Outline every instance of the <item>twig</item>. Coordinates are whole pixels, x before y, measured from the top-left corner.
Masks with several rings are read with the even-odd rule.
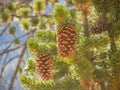
[[[2,50],[8,50],[11,46],[11,44],[10,44],[4,49]]]
[[[0,77],[2,77],[2,74],[7,65],[13,60],[18,57],[20,56],[19,55],[15,56],[8,60],[10,61],[7,62],[2,66],[1,73]]]
[[[26,45],[24,44],[22,45],[21,45],[15,48],[7,50],[4,50],[1,54],[0,52],[0,56],[8,52],[8,53],[12,51],[16,50],[20,48],[24,45]]]
[[[9,54],[8,52],[4,60],[2,61],[4,61],[2,65],[4,65],[6,62]],[[2,73],[2,70],[1,71]]]
[[[4,28],[0,34],[0,36],[3,34],[10,25],[12,23],[8,23],[6,27]]]

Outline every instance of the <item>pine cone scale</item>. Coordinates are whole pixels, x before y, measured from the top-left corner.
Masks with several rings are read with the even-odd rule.
[[[98,19],[91,28],[92,33],[97,34],[99,34],[108,30],[108,23],[105,19],[101,18],[102,19]]]
[[[76,43],[77,33],[75,27],[71,25],[66,25],[58,29],[57,35],[58,47],[58,52],[61,57],[63,57],[67,58],[68,57],[69,58],[74,56],[76,51],[77,50],[73,50],[76,48]]]
[[[39,74],[40,74],[41,79],[45,81],[51,79],[52,75],[53,65],[53,58],[48,54],[41,54],[37,56],[36,59],[36,69]]]

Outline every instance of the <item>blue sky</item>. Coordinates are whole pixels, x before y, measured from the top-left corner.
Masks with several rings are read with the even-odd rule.
[[[17,58],[13,60],[7,65],[7,67],[5,69],[3,75],[2,73],[3,79],[4,77],[8,84],[9,84],[11,76],[12,78],[13,73],[11,73],[15,70],[17,62],[18,62],[18,58]],[[14,36],[12,36],[8,35],[7,31],[1,36],[0,37],[0,43],[8,41],[10,41],[14,40]],[[22,34],[27,33],[25,31],[21,30],[20,31],[20,27],[18,23],[14,24],[15,28],[16,26],[17,33],[14,35],[17,37],[21,36]],[[19,50],[17,50],[13,52],[8,55],[8,59],[6,61],[7,63],[9,59],[15,56],[20,54],[21,50],[20,48]],[[4,55],[0,57],[0,71],[5,60],[6,55]],[[7,47],[9,44],[10,46],[9,42],[8,44],[4,44],[0,45],[0,51]],[[21,43],[24,43],[25,42],[27,37],[21,39]],[[12,45],[10,45],[12,46],[8,49],[11,49],[18,46]],[[6,26],[4,23],[2,28],[0,28],[0,32],[3,28],[4,30],[4,27]],[[8,90],[6,88],[8,87],[2,87],[3,89],[1,90],[5,89],[3,90]],[[4,83],[3,80],[0,79],[0,83]],[[19,90],[23,89],[21,88],[19,88]],[[20,85],[19,83],[18,85]]]

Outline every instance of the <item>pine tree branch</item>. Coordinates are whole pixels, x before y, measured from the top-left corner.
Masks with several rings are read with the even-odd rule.
[[[83,21],[84,35],[87,40],[90,36],[89,29],[89,28],[87,15],[87,11],[85,7],[83,10],[82,8],[82,17]],[[94,67],[94,60],[92,60],[91,51],[89,50],[85,52],[85,54],[87,58],[91,63]]]
[[[87,15],[87,12],[84,8],[82,11],[82,15],[83,19],[82,17],[83,21],[83,25],[84,31],[84,36],[89,38],[90,34],[89,36],[89,28]]]
[[[120,85],[120,78],[119,80],[120,75],[120,71],[117,66],[118,65],[116,64],[120,62],[118,59],[119,58],[114,59],[112,58],[111,63],[118,60],[119,61],[114,63],[113,63],[112,67],[113,73],[115,78],[112,78],[111,83],[111,85],[110,90],[119,90],[120,88],[119,83]],[[112,53],[113,57],[116,57],[116,52],[118,51],[117,48],[114,34],[115,34],[114,30],[112,33],[109,29],[108,33],[110,41],[111,55]],[[114,7],[115,5],[115,21],[113,21],[115,22],[111,21],[112,23],[116,22],[114,23],[118,22],[120,17],[119,16],[119,11],[118,13],[119,5],[119,0],[115,1],[114,5],[115,3]],[[110,59],[111,59],[111,58],[110,57]]]
[[[87,13],[87,8],[83,6],[85,8],[82,8],[82,17],[83,25],[84,33],[84,37],[87,39],[85,40],[89,39],[90,35],[89,30],[88,20]],[[90,77],[88,81],[85,80],[85,81],[87,85],[83,85],[82,87],[86,90],[95,90],[94,85],[95,84],[91,81],[93,81],[93,77]],[[92,53],[89,49],[87,50],[86,50],[84,54],[85,54],[85,56],[89,63],[90,61],[91,65],[95,66],[94,65],[94,60],[91,60],[93,59],[92,54]],[[83,0],[82,4],[84,2]],[[80,83],[82,86],[81,82]],[[83,82],[84,82],[84,81],[83,80]]]
[[[11,80],[8,90],[12,90],[16,76],[19,69],[19,67],[23,59],[24,55],[25,52],[27,47],[26,44],[25,44],[23,48],[20,56],[18,61],[16,69]]]
[[[109,35],[109,40],[110,40],[110,47],[111,47],[111,51],[112,51],[112,53],[115,53],[116,51],[118,49],[116,48],[116,43],[115,43],[115,40],[114,37],[112,37]],[[110,33],[109,33],[110,34]]]
[[[112,35],[116,33],[112,32],[110,32],[110,29],[108,32],[110,40],[110,44],[111,50],[113,53],[117,51],[117,49],[115,41],[115,37]],[[119,6],[119,0],[117,0],[115,4],[115,10],[116,8],[115,13],[115,22],[118,22],[119,20],[119,11],[118,13]]]

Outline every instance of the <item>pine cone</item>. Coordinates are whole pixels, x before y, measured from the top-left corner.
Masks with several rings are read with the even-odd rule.
[[[99,34],[108,30],[108,23],[105,19],[101,18],[103,19],[98,19],[91,28],[92,33],[97,34]]]
[[[76,45],[77,39],[76,41],[77,37],[77,32],[74,26],[70,25],[66,25],[64,26],[59,28],[57,32],[57,36],[58,46],[58,52],[61,57],[65,58],[69,58],[74,57],[74,56],[76,52]]]
[[[51,79],[52,77],[53,63],[53,58],[48,54],[41,54],[37,56],[36,59],[36,69],[38,73],[39,73],[42,80],[46,81]]]

